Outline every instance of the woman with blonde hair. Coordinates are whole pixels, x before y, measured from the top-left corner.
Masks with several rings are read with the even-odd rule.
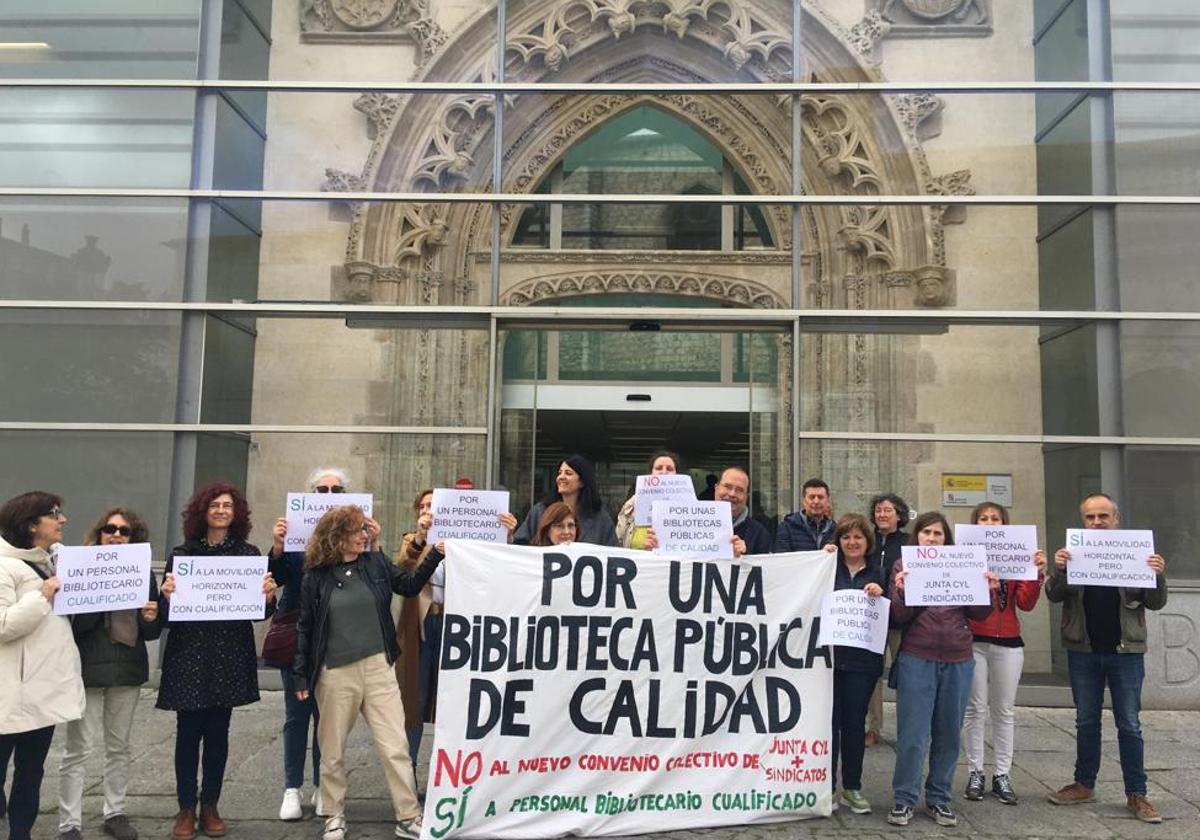
[[[331,508],[319,521],[309,542],[301,591],[294,679],[297,699],[304,700],[314,693],[321,712],[318,728],[321,756],[321,799],[328,817],[324,826],[324,840],[342,840],[345,836],[346,767],[344,757],[346,741],[360,710],[366,718],[382,763],[393,802],[397,837],[417,839],[422,829],[421,807],[417,799],[401,699],[392,666],[400,653],[390,606],[393,594],[411,597],[418,594],[442,558],[440,552],[431,552],[412,573],[398,566],[383,553],[369,551],[370,533],[366,518],[357,506]]]

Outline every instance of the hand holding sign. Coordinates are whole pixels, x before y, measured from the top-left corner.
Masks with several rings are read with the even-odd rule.
[[[963,545],[951,546],[938,545],[934,546],[902,546],[903,572],[897,575],[896,584],[897,590],[903,593],[905,606],[963,606],[986,605],[991,603],[990,589],[998,586],[998,580],[987,568],[986,549],[979,545]]]
[[[509,531],[501,516],[508,513],[509,503],[509,492],[503,491],[461,490],[444,488],[434,488],[432,502],[432,523],[428,530],[427,541],[435,544],[448,539],[470,539],[488,542],[503,543],[507,541]]]
[[[821,624],[818,644],[863,648],[880,655],[886,646],[890,609],[890,600],[855,589],[844,589],[827,593],[822,599]],[[878,584],[868,584],[872,587],[878,592]]]
[[[1153,531],[1143,530],[1089,529],[1068,529],[1066,533],[1067,548],[1059,549],[1055,556],[1056,567],[1066,570],[1068,585],[1114,586],[1136,588],[1156,588],[1157,576],[1166,568],[1162,556],[1155,553]]]
[[[1036,563],[1037,539],[1035,526],[1009,525],[978,525],[962,524],[956,528],[957,544],[962,545],[981,545],[986,549],[988,568],[1000,578],[1007,580],[1036,580],[1039,573]]]
[[[61,578],[61,591],[54,598],[54,612],[59,615],[90,613],[141,608],[146,602],[149,590],[151,547],[145,543],[96,546],[65,546],[59,549],[57,557],[58,578],[51,578],[57,583]],[[49,580],[43,584],[43,595],[45,590]]]
[[[338,507],[352,505],[360,507],[369,521],[372,516],[373,510],[373,498],[371,494],[329,493],[288,493],[286,503],[287,516],[283,529],[283,550],[290,552],[302,552],[306,550],[308,542],[317,523],[328,510]]]
[[[733,535],[730,502],[670,502],[656,501],[653,506],[654,532],[660,553],[682,555],[697,558],[733,559]]]
[[[696,501],[694,488],[690,476],[683,474],[649,474],[638,476],[635,485],[634,508],[634,524],[639,526],[650,525],[652,521],[654,501],[679,502],[683,503]]]

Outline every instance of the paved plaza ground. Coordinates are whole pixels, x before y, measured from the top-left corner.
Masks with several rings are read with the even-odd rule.
[[[864,792],[876,809],[865,817],[838,811],[833,818],[705,831],[682,831],[656,837],[718,840],[784,840],[788,838],[980,837],[995,838],[1147,838],[1200,840],[1200,712],[1145,712],[1143,716],[1150,798],[1165,817],[1163,825],[1140,824],[1125,809],[1113,726],[1106,712],[1103,764],[1095,803],[1061,808],[1047,803],[1045,794],[1070,781],[1074,757],[1073,710],[1023,707],[1018,712],[1017,745],[1013,781],[1022,803],[1008,807],[993,798],[977,803],[960,799],[966,771],[960,762],[955,784],[959,827],[943,830],[921,814],[905,829],[887,825],[885,815],[891,803],[890,782],[893,763],[894,713],[889,703],[884,744],[867,751]],[[263,702],[234,711],[231,753],[220,809],[231,825],[231,840],[319,839],[320,822],[307,813],[303,821],[287,823],[276,820],[281,792],[281,751],[282,695],[276,691],[263,691]],[[168,838],[175,811],[173,756],[174,714],[154,710],[154,691],[146,690],[138,711],[128,813],[144,838]],[[387,839],[394,835],[384,780],[364,721],[354,731],[348,752],[350,797],[347,807],[350,840]],[[57,839],[57,772],[65,728],[59,726],[50,756],[35,839]],[[83,836],[101,839],[100,755],[94,753],[89,763]],[[432,733],[427,733],[418,769],[423,790]]]

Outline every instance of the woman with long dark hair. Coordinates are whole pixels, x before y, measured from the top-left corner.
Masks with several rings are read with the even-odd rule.
[[[556,474],[556,490],[543,500],[535,504],[514,535],[516,543],[529,544],[537,532],[542,517],[549,505],[555,502],[564,502],[570,507],[575,517],[578,528],[578,541],[613,547],[618,545],[612,517],[604,507],[599,495],[594,465],[581,455],[573,454],[563,459]]]
[[[958,817],[949,806],[953,774],[959,751],[963,719],[971,685],[973,666],[972,637],[966,621],[983,619],[991,612],[999,583],[993,573],[985,572],[993,602],[985,605],[909,607],[904,602],[905,572],[902,558],[894,564],[890,620],[903,631],[895,667],[897,671],[897,730],[896,761],[893,778],[894,805],[887,817],[889,824],[908,825],[921,792],[921,776],[927,753],[929,766],[924,785],[926,812],[940,827],[956,826]],[[928,512],[916,517],[910,544],[923,546],[954,545],[949,521],[939,512]]]
[[[342,840],[346,833],[345,809],[347,778],[344,756],[346,740],[360,713],[366,717],[384,770],[393,805],[396,837],[417,839],[422,829],[421,807],[417,798],[402,703],[392,665],[400,654],[390,607],[393,595],[416,596],[443,557],[435,547],[412,573],[395,564],[382,552],[370,551],[365,516],[357,506],[331,508],[318,522],[308,546],[301,596],[294,675],[297,696],[301,701],[315,693],[321,713],[318,729],[321,751],[321,787],[323,804],[329,816],[324,825],[323,840]]]
[[[10,758],[14,765],[12,784],[7,797],[9,840],[28,840],[39,809],[41,783],[55,725],[81,718],[84,710],[84,688],[80,673],[80,660],[68,618],[52,614],[52,602],[61,585],[55,570],[53,554],[62,539],[63,514],[61,497],[35,490],[13,498],[0,505],[0,687],[0,804],[5,803],[3,788]]]
[[[173,571],[175,557],[259,556],[263,552],[246,540],[251,530],[250,510],[241,490],[226,482],[214,482],[197,489],[182,514],[185,542],[173,549],[167,559],[159,607],[169,629],[164,651],[157,707],[177,713],[174,762],[179,809],[172,832],[172,840],[193,840],[198,826],[208,837],[223,836],[228,829],[217,808],[228,757],[228,741],[233,707],[258,702],[257,651],[251,620],[204,621],[171,621],[169,601],[175,587]],[[269,573],[263,579],[263,593],[269,603],[274,600],[276,585]],[[202,764],[202,782],[197,796],[197,774]]]
[[[162,624],[158,621],[158,588],[152,573],[147,591],[148,601],[139,609],[81,614],[72,617],[72,628],[81,659],[86,696],[85,714],[81,719],[68,723],[66,744],[60,767],[59,804],[59,840],[78,840],[81,836],[85,765],[98,735],[102,738],[105,758],[103,774],[103,812],[105,833],[119,840],[137,840],[138,834],[125,814],[125,801],[131,755],[131,740],[134,717],[141,687],[150,678],[146,642],[160,637]],[[149,542],[148,529],[139,514],[125,507],[115,507],[102,514],[90,527],[83,541],[88,545],[113,546]]]

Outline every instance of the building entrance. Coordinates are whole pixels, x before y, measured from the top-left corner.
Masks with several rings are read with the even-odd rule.
[[[636,475],[646,472],[649,455],[660,448],[678,452],[699,496],[707,492],[725,465],[742,464],[752,474],[752,514],[771,526],[790,503],[791,435],[781,427],[779,379],[790,358],[781,335],[765,333],[719,333],[516,330],[503,333],[497,462],[499,483],[511,491],[513,511],[521,518],[531,505],[552,490],[557,467],[565,455],[577,451],[596,464],[600,492],[606,507],[614,516],[631,492]]]

